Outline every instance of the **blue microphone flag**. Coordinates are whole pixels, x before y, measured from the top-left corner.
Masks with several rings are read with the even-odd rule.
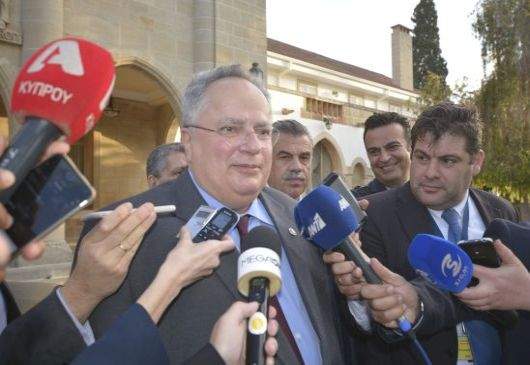
[[[332,249],[339,245],[349,234],[356,230],[358,223],[348,201],[332,189],[324,185],[320,185],[303,198],[295,207],[295,219],[298,227],[306,239],[313,241],[313,242],[324,250]]]
[[[456,245],[444,239],[437,236],[426,234],[418,234],[414,238],[409,247],[408,252],[408,259],[411,266],[432,281],[435,285],[444,290],[451,292],[458,293],[465,289],[471,280],[473,269],[473,265],[469,256],[460,248]]]

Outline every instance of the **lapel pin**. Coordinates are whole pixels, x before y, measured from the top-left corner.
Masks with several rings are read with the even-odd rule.
[[[297,236],[297,232],[293,227],[289,227],[288,232],[289,230],[289,233],[293,236]]]

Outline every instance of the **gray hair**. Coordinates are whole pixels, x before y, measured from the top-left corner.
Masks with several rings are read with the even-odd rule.
[[[152,175],[156,177],[160,177],[161,172],[166,166],[166,159],[169,154],[174,152],[185,153],[185,150],[183,144],[176,142],[158,146],[149,154],[146,165],[146,175],[148,176]]]
[[[184,94],[182,104],[182,126],[187,126],[194,125],[198,114],[203,106],[204,100],[204,94],[209,85],[216,81],[224,78],[235,77],[244,79],[248,81],[258,88],[270,104],[270,97],[268,92],[264,86],[261,80],[251,75],[242,69],[241,65],[230,65],[226,66],[221,66],[211,70],[201,72],[195,75],[186,88]]]
[[[311,141],[311,136],[308,130],[304,125],[297,121],[293,119],[287,119],[283,120],[279,120],[273,123],[273,130],[272,132],[273,136],[277,136],[282,133],[288,134],[295,137],[303,136],[307,136]]]

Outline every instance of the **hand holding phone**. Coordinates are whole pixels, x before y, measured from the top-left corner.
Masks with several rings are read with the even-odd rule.
[[[498,255],[495,250],[492,239],[488,238],[480,238],[482,239],[466,240],[458,242],[458,246],[464,250],[468,255],[473,263],[483,266],[491,268],[495,268],[499,267],[501,263]],[[476,286],[479,282],[477,278],[473,277],[468,287]]]
[[[5,208],[3,204],[0,203],[0,270],[6,265],[12,257],[13,246],[9,237],[5,234],[4,230],[10,227],[13,222],[13,218]],[[45,247],[44,242],[36,240],[29,243],[20,249],[20,254],[27,260],[34,260],[40,257]],[[69,153],[70,147],[65,141],[54,141],[47,149],[39,162],[42,162],[55,155],[59,155]],[[0,191],[13,185],[14,181],[14,175],[6,170],[0,169]],[[3,137],[0,137],[0,154],[3,153],[7,143]]]

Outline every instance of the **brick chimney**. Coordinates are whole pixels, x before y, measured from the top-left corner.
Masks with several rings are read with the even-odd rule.
[[[400,24],[398,24],[391,27],[393,31],[392,34],[392,77],[395,83],[402,88],[410,90],[413,90],[413,69],[412,46],[412,38],[411,34],[412,30]]]

